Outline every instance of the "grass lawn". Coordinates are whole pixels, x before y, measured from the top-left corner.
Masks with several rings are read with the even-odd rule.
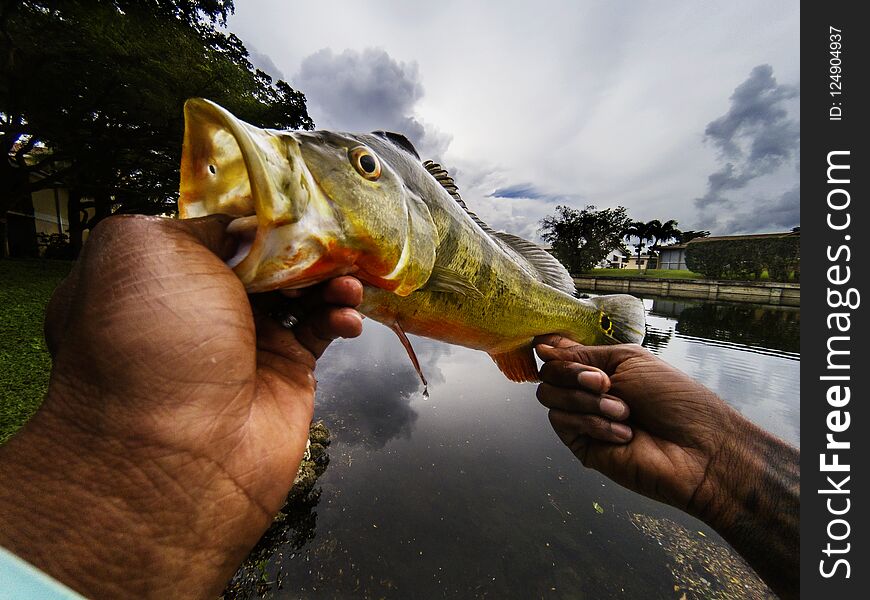
[[[593,269],[592,271],[582,274],[598,277],[617,277],[624,278],[628,277],[655,278],[694,279],[703,279],[704,277],[700,274],[685,270],[650,269],[638,271],[638,269],[625,268],[623,269]]]
[[[44,309],[53,290],[69,271],[73,263],[64,261],[38,260],[0,259],[0,444],[24,424],[40,405],[47,390],[51,362],[43,337],[43,325]]]

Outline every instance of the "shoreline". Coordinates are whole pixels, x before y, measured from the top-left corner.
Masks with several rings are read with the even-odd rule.
[[[665,278],[645,279],[634,277],[599,277],[582,275],[573,277],[576,288],[580,291],[629,293],[691,299],[742,302],[780,306],[800,307],[800,284],[762,281],[745,281]]]

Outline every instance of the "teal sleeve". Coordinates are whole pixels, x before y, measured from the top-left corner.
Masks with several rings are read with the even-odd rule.
[[[48,600],[83,600],[82,596],[0,546],[0,600],[29,600],[33,599]]]

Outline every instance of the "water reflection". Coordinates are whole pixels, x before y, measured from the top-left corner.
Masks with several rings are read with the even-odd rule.
[[[622,489],[595,472],[583,468],[551,431],[545,409],[535,400],[535,385],[508,382],[485,353],[413,337],[412,341],[430,383],[428,400],[402,347],[391,331],[367,320],[361,339],[337,342],[319,363],[316,413],[333,430],[332,465],[317,484],[322,486],[316,537],[301,548],[274,559],[265,571],[286,573],[283,590],[275,590],[275,597],[297,598],[374,597],[459,597],[674,598],[673,556],[637,528],[630,515],[642,514],[671,520],[690,532],[702,531],[713,543],[723,543],[714,532],[691,517]],[[755,307],[656,300],[645,300],[649,313],[646,345],[664,359],[710,387],[755,422],[794,443],[799,443],[799,400],[797,346],[798,312]]]
[[[674,333],[673,328],[666,328],[662,329],[647,324],[643,345],[654,353],[659,354],[666,347],[673,337]]]
[[[715,391],[751,420],[796,445],[800,442],[799,383],[800,311],[794,308],[738,303],[717,303],[656,298],[643,300],[648,311],[646,347]]]
[[[343,443],[364,445],[370,449],[382,448],[388,441],[398,438],[409,439],[419,414],[411,405],[413,399],[421,395],[422,384],[404,349],[393,332],[377,323],[366,322],[365,340],[366,348],[361,353],[356,340],[338,340],[318,364],[317,414],[330,423],[330,427]],[[444,375],[439,366],[439,360],[451,352],[450,346],[416,338],[411,338],[421,367],[431,386],[444,382]]]
[[[800,349],[800,313],[798,309],[787,307],[774,307],[762,305],[691,302],[665,299],[654,299],[649,310],[651,315],[677,318],[675,330],[679,334],[719,343],[730,343],[740,347],[757,348],[761,351],[775,350],[794,354],[796,359]],[[660,344],[656,340],[652,345],[656,347]]]

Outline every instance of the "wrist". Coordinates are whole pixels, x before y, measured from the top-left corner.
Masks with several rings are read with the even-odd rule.
[[[78,434],[56,428],[50,415],[39,414],[0,449],[0,478],[4,483],[0,492],[0,518],[4,523],[0,536],[0,544],[56,579],[85,595],[121,595],[123,578],[118,577],[117,567],[124,562],[131,538],[149,539],[144,530],[123,524],[126,508],[102,494],[106,485],[92,475],[101,461],[95,448],[88,448],[85,454],[73,441]],[[127,537],[126,544],[118,537],[122,535]]]
[[[729,409],[720,425],[719,444],[710,448],[706,467],[701,480],[688,504],[687,511],[691,514],[718,530],[725,527],[736,518],[744,503],[742,498],[745,494],[747,486],[755,476],[759,466],[752,452],[756,442],[753,438],[754,426],[735,411]]]
[[[798,586],[800,490],[799,451],[753,424],[735,412],[724,444],[710,462],[704,480],[690,506],[690,512],[710,525],[740,553],[776,593],[784,597],[796,597]]]

